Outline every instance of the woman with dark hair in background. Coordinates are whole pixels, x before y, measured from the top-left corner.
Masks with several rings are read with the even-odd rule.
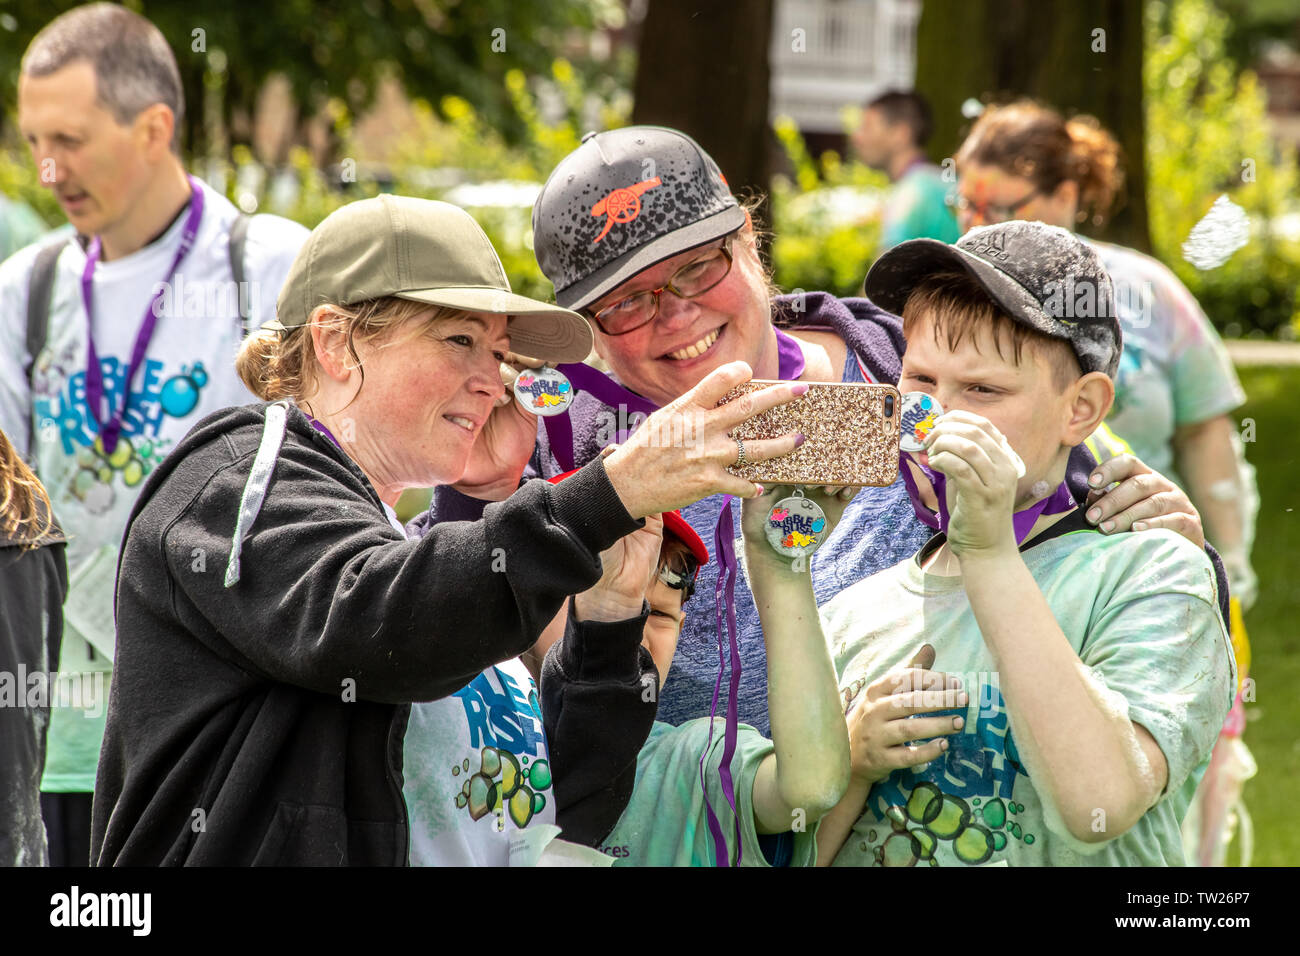
[[[44,766],[52,677],[57,669],[62,625],[62,605],[68,586],[64,538],[54,522],[45,489],[0,430],[0,609],[0,779],[0,866],[47,865],[46,837],[41,812],[39,785]]]

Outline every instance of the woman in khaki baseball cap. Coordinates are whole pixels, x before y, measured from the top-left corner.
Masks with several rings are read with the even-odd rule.
[[[726,473],[737,446],[725,433],[748,416],[796,396],[799,386],[780,385],[716,409],[734,376],[715,375],[647,421],[635,439],[583,467],[562,485],[528,481],[473,521],[446,521],[409,541],[391,510],[403,488],[455,483],[465,491],[537,439],[537,420],[510,400],[500,367],[511,350],[552,362],[581,360],[592,342],[585,320],[572,312],[512,294],[495,251],[468,213],[444,203],[383,195],[348,205],[321,222],[300,252],[277,303],[278,319],[243,345],[237,368],[264,403],[224,410],[201,421],[149,477],[128,524],[118,576],[118,655],[96,794],[91,857],[100,864],[305,864],[504,863],[536,842],[511,838],[534,822],[564,821],[564,800],[556,800],[542,719],[531,680],[518,660],[570,596],[592,588],[649,516],[722,491],[753,497],[760,488]],[[413,746],[445,793],[443,806],[404,802],[402,766],[414,774]],[[745,446],[752,461],[790,452],[797,439],[792,435]],[[644,616],[602,623],[639,644]],[[420,843],[416,811],[437,820]],[[640,603],[645,581],[623,582]],[[627,608],[627,601],[589,602],[590,606]]]

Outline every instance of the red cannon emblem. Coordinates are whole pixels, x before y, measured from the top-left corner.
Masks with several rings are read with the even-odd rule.
[[[607,216],[606,222],[603,229],[593,242],[599,242],[607,235],[614,223],[628,223],[636,219],[641,210],[640,196],[648,190],[661,185],[661,178],[657,177],[640,182],[626,188],[616,188],[595,204],[591,210],[592,217]]]

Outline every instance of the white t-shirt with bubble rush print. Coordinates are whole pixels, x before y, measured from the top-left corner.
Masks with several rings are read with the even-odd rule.
[[[519,657],[487,668],[466,687],[439,701],[413,703],[404,740],[403,792],[410,826],[409,862],[413,866],[510,866],[513,846],[521,865],[536,861],[526,842],[517,838],[527,829],[556,823],[551,768],[536,686]],[[407,535],[393,509],[384,502],[384,511],[395,530]]]
[[[115,574],[124,528],[145,479],[199,420],[220,409],[256,401],[235,372],[235,358],[246,332],[240,305],[247,309],[250,329],[274,317],[278,292],[309,230],[277,215],[257,215],[249,223],[243,258],[245,286],[236,287],[230,259],[230,232],[240,213],[223,195],[200,182],[205,205],[195,241],[168,285],[163,285],[182,240],[186,215],[180,214],[158,239],[129,255],[95,264],[92,291],[94,342],[103,378],[104,398],[114,410],[125,407],[120,440],[111,453],[103,446],[85,398],[88,352],[87,315],[81,286],[88,255],[77,242],[65,241],[54,268],[45,346],[35,358],[27,355],[26,331],[29,284],[39,249],[35,244],[17,252],[0,266],[0,428],[33,466],[66,533],[69,591],[65,605],[58,688],[51,712],[43,792],[92,792],[103,734],[115,642],[114,609]],[[140,326],[157,290],[157,322],[144,359],[130,384],[126,380]]]
[[[466,687],[443,700],[413,704],[404,743],[404,792],[410,823],[410,863],[414,866],[510,866],[511,848],[524,829],[556,822],[551,769],[535,684],[518,658],[487,668]]]

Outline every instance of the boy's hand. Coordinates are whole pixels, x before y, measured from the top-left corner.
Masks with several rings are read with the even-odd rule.
[[[658,568],[663,529],[662,515],[653,515],[645,519],[645,526],[623,537],[600,555],[603,571],[601,579],[591,588],[573,598],[576,620],[606,622],[623,621],[640,615],[647,591]]]
[[[930,669],[935,659],[934,648],[927,644],[923,646],[907,667],[888,673],[866,688],[865,694],[847,716],[851,755],[851,774],[869,785],[886,779],[896,769],[921,765],[938,758],[949,746],[944,736],[961,731],[965,720],[959,716],[919,717],[909,719],[913,715],[966,706],[968,699],[958,679]],[[911,742],[926,738],[938,738],[918,746]]]
[[[1018,481],[1015,453],[999,430],[984,417],[965,411],[951,411],[938,418],[926,448],[929,466],[947,476],[947,500],[950,516],[947,538],[949,547],[959,557],[980,553],[1017,552],[1012,520]]]
[[[779,570],[794,571],[795,561],[774,551],[767,542],[764,523],[775,504],[793,493],[794,486],[779,485],[765,488],[764,493],[756,498],[745,499],[742,503],[742,529],[749,566],[757,564]],[[855,487],[825,486],[800,486],[806,497],[820,507],[826,515],[827,526],[824,534],[829,535],[840,520],[847,505],[860,489]],[[807,562],[803,562],[802,571],[808,571]]]

